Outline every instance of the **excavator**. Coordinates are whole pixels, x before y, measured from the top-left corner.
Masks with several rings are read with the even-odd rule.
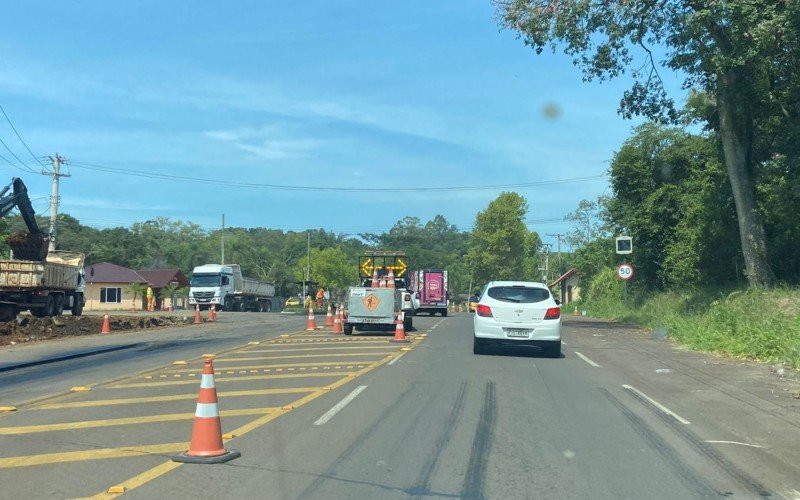
[[[28,233],[19,231],[10,234],[6,239],[6,243],[11,247],[14,257],[22,260],[41,261],[46,260],[49,239],[44,236],[36,220],[34,211],[27,193],[27,188],[21,179],[13,178],[11,183],[0,190],[0,217],[4,217],[15,208],[19,209],[22,218],[28,229]],[[13,188],[12,194],[6,195]]]
[[[83,254],[75,252],[56,251],[48,252],[49,239],[39,227],[25,185],[21,179],[13,178],[10,184],[0,190],[0,217],[6,217],[14,208],[18,208],[28,231],[19,231],[9,234],[6,241],[12,251],[12,258],[0,261],[0,321],[11,321],[22,311],[28,310],[34,317],[59,316],[67,308],[76,316],[82,313],[84,303]]]

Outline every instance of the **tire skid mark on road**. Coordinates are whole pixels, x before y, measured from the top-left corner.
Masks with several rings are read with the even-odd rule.
[[[467,382],[462,382],[452,408],[444,424],[441,428],[442,430],[434,443],[432,451],[421,468],[421,473],[414,487],[408,490],[407,493],[416,497],[431,495],[430,486],[430,482],[438,467],[439,460],[442,452],[447,446],[464,409],[468,386]]]
[[[759,481],[738,467],[720,453],[715,447],[701,439],[685,425],[679,424],[679,422],[660,411],[656,411],[655,413],[659,419],[666,423],[669,427],[688,443],[700,454],[711,461],[723,472],[736,482],[755,496],[764,497],[768,497],[772,495]]]
[[[697,492],[699,496],[719,496],[724,494],[714,488],[682,459],[676,450],[672,447],[643,420],[608,391],[602,388],[598,388],[599,392],[619,410],[632,428],[638,434],[660,455],[665,462],[684,482],[692,490]]]
[[[461,493],[461,498],[486,498],[484,488],[489,456],[491,450],[497,413],[495,390],[495,383],[490,381],[485,383],[484,392],[484,399],[480,417],[477,427]]]

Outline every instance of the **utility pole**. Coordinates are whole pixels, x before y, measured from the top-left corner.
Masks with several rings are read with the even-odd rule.
[[[53,180],[51,189],[50,210],[50,215],[51,221],[49,233],[49,242],[48,251],[52,252],[56,250],[57,227],[57,223],[59,200],[59,179],[62,177],[70,177],[70,175],[60,173],[60,166],[67,161],[56,153],[55,156],[49,157],[52,162],[53,168],[52,172],[43,171],[42,175],[52,176]]]
[[[307,294],[307,285],[310,278],[310,230],[307,230],[307,266],[305,276],[303,283],[303,296],[302,300],[304,301]]]
[[[225,214],[222,214],[222,224],[221,229],[222,227],[221,236],[221,265],[225,265],[225,249],[224,242],[225,220]]]
[[[544,248],[545,258],[545,264],[542,268],[540,265],[539,269],[542,273],[542,282],[546,284],[548,279],[549,271],[549,260],[550,250],[551,244],[541,244]]]
[[[560,277],[565,271],[563,268],[561,248],[561,241],[564,234],[562,233],[557,233],[555,234],[547,234],[547,236],[554,237],[558,238],[557,239],[558,263],[558,271]]]

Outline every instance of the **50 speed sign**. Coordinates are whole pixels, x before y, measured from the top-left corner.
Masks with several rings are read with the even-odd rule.
[[[616,271],[619,278],[623,280],[628,281],[632,279],[634,275],[634,269],[631,263],[623,263],[618,266]]]

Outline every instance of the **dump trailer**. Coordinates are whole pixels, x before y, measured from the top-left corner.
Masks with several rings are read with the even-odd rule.
[[[13,208],[18,208],[29,232],[13,232],[5,239],[12,251],[12,258],[0,261],[0,321],[11,321],[21,311],[30,311],[35,317],[56,316],[61,315],[64,309],[68,309],[76,316],[81,314],[84,306],[84,285],[83,270],[84,254],[75,252],[48,251],[50,241],[41,231],[35,218],[35,213],[30,203],[25,184],[18,178],[13,178],[11,183],[0,191],[0,217],[5,217]]]
[[[57,251],[49,253],[44,261],[15,260],[0,260],[0,321],[8,321],[15,318],[19,312],[29,310],[35,317],[58,316],[67,308],[75,316],[81,315],[84,304],[83,253]]]
[[[214,307],[216,310],[268,312],[272,310],[275,297],[275,287],[273,283],[265,282],[243,276],[239,264],[207,264],[194,268],[190,282],[189,304],[204,310]]]

